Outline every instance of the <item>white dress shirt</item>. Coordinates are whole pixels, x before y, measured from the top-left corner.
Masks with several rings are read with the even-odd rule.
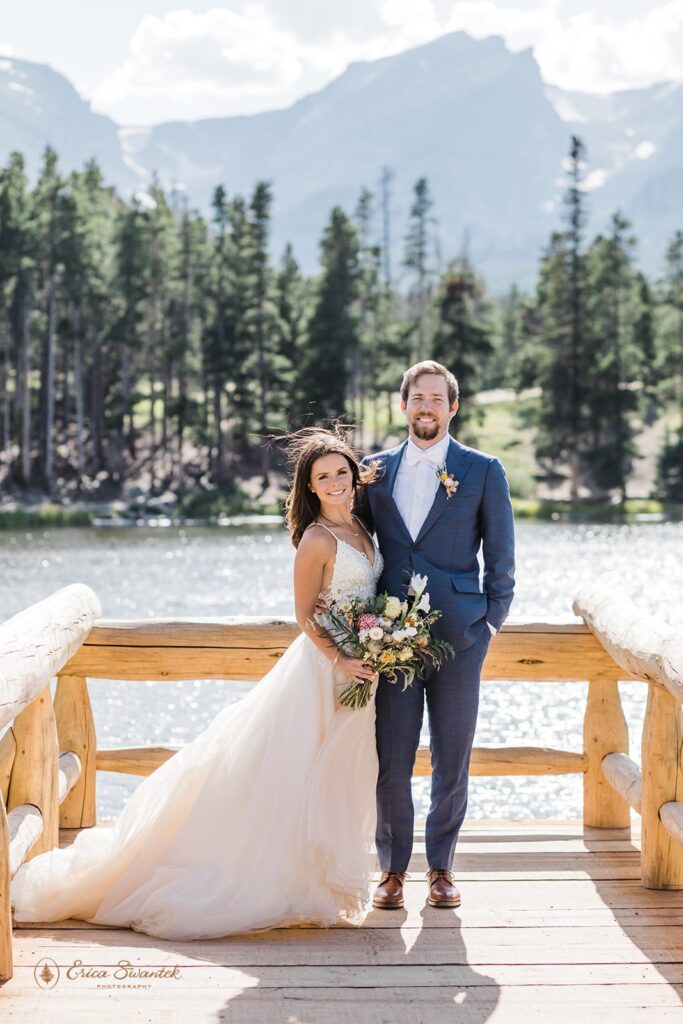
[[[434,501],[440,482],[436,471],[445,465],[450,441],[448,434],[438,442],[425,449],[419,447],[409,438],[397,474],[393,491],[394,500],[413,541],[415,541]],[[487,623],[492,634],[498,632],[491,624]]]
[[[438,442],[425,449],[420,448],[409,438],[397,474],[393,491],[394,500],[413,540],[416,539],[432,505],[440,483],[436,471],[445,464],[449,443],[449,436],[447,435]]]

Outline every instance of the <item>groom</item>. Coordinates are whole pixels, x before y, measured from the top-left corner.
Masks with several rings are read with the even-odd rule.
[[[459,906],[460,897],[450,871],[467,804],[469,759],[476,725],[481,669],[492,634],[500,629],[512,602],[514,583],[514,524],[507,480],[500,460],[454,441],[448,434],[449,422],[458,410],[458,385],[454,375],[439,363],[424,360],[404,373],[401,388],[401,409],[408,422],[409,438],[396,448],[364,459],[381,463],[377,479],[364,490],[358,513],[376,533],[386,565],[378,588],[403,597],[412,573],[425,574],[432,607],[444,613],[433,632],[452,643],[457,654],[404,691],[381,677],[376,696],[376,731],[379,760],[376,842],[382,874],[372,902],[379,908],[403,907],[403,886],[412,851],[414,822],[411,782],[426,700],[431,740],[432,775],[431,802],[425,828],[430,904],[436,907]],[[478,551],[483,553],[483,589],[479,582]]]

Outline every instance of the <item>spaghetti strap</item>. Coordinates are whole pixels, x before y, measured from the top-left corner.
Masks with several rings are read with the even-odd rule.
[[[335,533],[329,528],[323,524],[316,521],[314,521],[307,526],[306,529],[307,530],[314,526],[318,526],[326,530],[329,534],[333,536],[336,541],[339,541],[339,539]]]

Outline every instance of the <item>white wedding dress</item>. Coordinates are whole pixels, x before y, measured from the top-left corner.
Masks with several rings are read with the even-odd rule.
[[[73,917],[100,924],[126,926],[161,938],[186,939],[206,938],[293,923],[332,924],[341,914],[353,919],[367,900],[374,860],[375,794],[377,771],[374,698],[362,711],[342,708],[335,699],[349,681],[302,633],[273,668],[241,701],[225,707],[205,730],[139,785],[113,826],[82,830],[70,847],[41,854],[23,865],[12,880],[11,893],[16,921],[55,921]],[[339,540],[330,591],[333,597],[374,595],[382,566],[381,554],[376,550],[374,564],[353,547]]]

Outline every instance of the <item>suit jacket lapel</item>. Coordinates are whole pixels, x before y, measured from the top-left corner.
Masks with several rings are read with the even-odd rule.
[[[465,448],[451,437],[446,458],[446,467],[449,474],[461,482],[469,468],[470,462]],[[440,482],[433,503],[414,543],[419,543],[427,532],[434,526],[446,507],[448,501],[457,501],[457,492],[448,499],[445,487]]]
[[[407,438],[395,451],[388,455],[385,462],[386,466],[386,472],[381,484],[384,488],[388,505],[409,542],[413,543],[412,539],[406,525],[393,497],[393,492],[399,467],[401,463],[407,443]]]

